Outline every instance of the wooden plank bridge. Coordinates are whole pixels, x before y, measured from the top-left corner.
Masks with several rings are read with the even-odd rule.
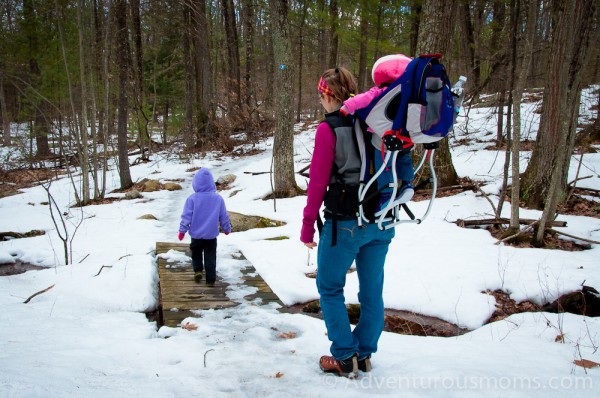
[[[184,318],[196,316],[194,310],[220,309],[238,306],[240,302],[232,301],[227,295],[227,290],[235,288],[222,280],[219,275],[217,263],[217,280],[214,287],[208,287],[204,281],[199,284],[195,283],[193,279],[194,274],[191,262],[174,267],[168,266],[168,261],[157,255],[173,250],[185,253],[189,258],[191,254],[188,243],[156,242],[156,250],[158,267],[160,299],[159,303],[159,326],[164,325],[174,327],[178,326]],[[241,267],[243,285],[256,287],[258,289],[256,293],[244,297],[245,300],[252,301],[260,298],[260,304],[264,305],[272,302],[276,302],[283,307],[282,303],[250,263],[241,255],[238,259],[242,262]]]

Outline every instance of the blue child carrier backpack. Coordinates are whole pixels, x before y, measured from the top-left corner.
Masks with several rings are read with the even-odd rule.
[[[416,218],[405,203],[400,203],[390,200],[386,207],[376,213],[376,221],[380,229],[387,229],[401,223],[419,223],[427,217],[433,204],[437,188],[437,180],[433,164],[433,157],[435,149],[439,148],[439,141],[448,135],[453,128],[457,114],[455,107],[456,94],[452,93],[449,79],[444,66],[440,62],[441,54],[426,54],[415,58],[409,63],[403,74],[365,108],[356,110],[355,114],[375,132],[371,141],[374,146],[388,149],[382,166],[374,175],[362,180],[359,192],[359,205],[368,198],[367,192],[372,191],[372,186],[379,175],[384,172],[389,161],[394,165],[399,154],[408,152],[417,144],[423,144],[426,150],[414,173],[418,172],[427,159],[432,177],[414,189],[429,183],[433,185],[432,198],[424,216]],[[392,169],[394,183],[389,185],[393,189],[392,198],[394,198],[399,189],[395,166]],[[359,210],[358,225],[374,221],[366,216],[361,206]],[[404,210],[411,220],[400,220],[400,209]]]

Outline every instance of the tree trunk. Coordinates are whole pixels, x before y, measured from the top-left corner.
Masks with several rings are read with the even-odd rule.
[[[410,33],[410,54],[414,55],[418,55],[417,50],[417,45],[420,28],[420,24],[422,11],[422,0],[410,0],[410,26],[411,24]]]
[[[449,52],[452,41],[453,31],[456,11],[455,2],[451,0],[426,0],[423,4],[421,19],[419,25],[419,31],[416,49],[416,54],[430,53],[440,53],[445,54]],[[452,163],[452,159],[449,144],[449,139],[444,139],[440,144],[440,148],[436,151],[437,161],[436,171],[437,173],[439,186],[457,185],[458,181],[458,176]]]
[[[128,76],[128,64],[129,42],[126,17],[127,13],[126,0],[114,0],[117,34],[117,59],[119,71],[119,85],[117,126],[118,148],[119,172],[121,189],[127,189],[133,185],[130,170],[128,158],[128,102],[127,98]]]
[[[130,0],[131,19],[133,30],[132,38],[134,60],[133,64],[134,86],[134,94],[133,98],[135,103],[136,118],[138,134],[138,140],[141,151],[141,157],[146,159],[149,154],[145,154],[144,149],[147,143],[149,151],[151,146],[151,140],[149,135],[148,126],[149,119],[144,110],[145,101],[144,86],[143,52],[142,39],[142,32],[140,12],[140,0]]]
[[[79,0],[79,5],[77,8],[77,17],[79,57],[80,81],[80,97],[81,105],[78,129],[80,132],[79,136],[80,142],[79,146],[80,150],[79,156],[81,165],[81,205],[86,205],[90,201],[89,162],[89,157],[88,150],[89,146],[88,131],[88,104],[87,75],[86,60],[87,56],[84,42],[88,42],[84,37],[84,26],[82,13],[86,10],[85,4],[83,0]]]
[[[558,1],[553,1],[554,28],[552,33],[551,52],[548,67],[547,83],[544,95],[542,113],[536,144],[528,167],[522,181],[522,193],[525,200],[533,207],[543,205],[544,210],[538,228],[536,243],[542,246],[546,223],[554,218],[557,205],[566,197],[566,177],[573,148],[581,89],[582,66],[588,51],[592,27],[597,11],[596,0],[578,0],[568,4]]]
[[[591,24],[597,12],[595,0],[578,0],[569,5],[558,1],[552,2],[554,26],[551,45],[546,86],[544,93],[541,118],[535,146],[528,166],[521,181],[521,195],[529,207],[541,209],[548,206],[553,207],[566,198],[566,177],[573,148],[575,125],[573,121],[577,117],[581,83],[581,67],[589,46]],[[556,172],[560,173],[555,187],[552,174]],[[547,212],[553,216],[554,209]],[[552,192],[551,188],[556,188],[556,192]]]
[[[246,92],[244,104],[249,115],[250,119],[254,113],[254,109],[256,105],[254,89],[254,76],[255,72],[254,68],[255,60],[255,48],[254,44],[255,30],[255,12],[253,2],[253,0],[242,0],[244,28],[245,32],[244,37],[244,41],[246,60],[245,67],[244,80],[246,88]],[[302,43],[302,35],[303,31],[301,27],[299,36],[300,43]],[[302,44],[300,44],[300,55],[302,50]],[[303,4],[306,10],[306,0]],[[304,24],[304,17],[302,22]],[[301,61],[301,54],[300,56],[300,63]]]
[[[338,11],[339,13],[337,0],[330,0],[329,6],[330,26],[330,41],[329,64],[329,68],[333,68],[337,67],[338,53],[339,36],[338,31],[339,24]]]
[[[198,102],[197,117],[197,132],[202,145],[213,138],[213,130],[211,126],[213,101],[212,81],[213,79],[211,67],[210,48],[208,24],[206,12],[206,6],[204,0],[194,0],[193,12],[195,24],[194,37],[196,52],[195,60],[196,62],[196,101]]]
[[[11,146],[11,140],[10,121],[7,109],[6,101],[6,97],[4,89],[4,80],[2,74],[1,76],[2,71],[0,71],[0,110],[2,118],[3,140],[3,145],[7,146]]]
[[[228,111],[233,112],[233,116],[238,116],[241,108],[240,73],[240,69],[239,44],[236,26],[235,12],[233,0],[221,0],[222,9],[225,27],[227,53],[228,89],[229,87],[228,97],[229,101],[228,106]]]
[[[302,13],[300,26],[298,36],[298,45],[297,49],[298,55],[298,69],[297,67],[298,75],[298,89],[297,102],[296,121],[298,124],[301,120],[302,112],[302,108],[303,76],[304,48],[304,34],[308,9],[308,2],[305,0],[302,3]]]
[[[521,128],[521,101],[532,57],[532,50],[537,18],[538,0],[529,0],[524,41],[522,52],[522,59],[518,66],[519,72],[518,77],[515,73],[515,69],[517,61],[516,56],[517,50],[516,37],[514,42],[513,70],[511,74],[514,80],[513,95],[513,122],[512,157],[512,177],[511,206],[511,220],[510,227],[511,231],[516,232],[519,228],[520,181],[520,168],[519,164],[520,154]],[[520,14],[520,0],[516,0],[517,2],[515,13],[514,26],[514,32],[515,36],[521,21]]]
[[[194,69],[192,57],[192,32],[194,28],[192,20],[192,11],[190,7],[191,3],[185,2],[183,12],[184,19],[183,40],[183,50],[184,73],[185,77],[184,86],[185,95],[184,112],[183,141],[186,147],[189,151],[195,144],[194,136],[193,132],[195,131],[193,114],[194,100]]]
[[[367,85],[367,77],[369,74],[367,70],[367,47],[369,28],[368,30],[369,25],[368,0],[362,0],[360,8],[361,10],[360,35],[359,63],[358,70],[358,92],[365,92]]]
[[[318,20],[317,38],[318,42],[318,56],[319,74],[323,72],[328,66],[327,50],[328,46],[326,30],[325,31],[326,21],[326,4],[325,0],[317,0],[317,9],[319,12],[320,17]]]
[[[273,45],[275,63],[282,66],[276,71],[275,82],[277,89],[277,114],[273,148],[274,166],[274,197],[288,197],[297,195],[297,187],[294,174],[292,106],[291,100],[293,79],[291,45],[288,32],[288,0],[269,0],[272,19]]]

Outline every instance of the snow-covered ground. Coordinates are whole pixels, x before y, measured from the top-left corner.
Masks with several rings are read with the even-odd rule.
[[[323,321],[299,314],[280,314],[274,305],[262,306],[246,301],[236,308],[198,312],[199,317],[186,319],[198,329],[158,327],[143,315],[157,306],[157,270],[153,252],[156,241],[175,241],[184,199],[191,193],[192,167],[209,167],[216,176],[235,174],[238,178],[223,194],[229,210],[285,221],[286,226],[246,231],[218,237],[218,273],[234,286],[241,281],[240,261],[231,257],[241,251],[286,305],[319,298],[314,281],[304,275],[316,270],[316,251],[310,251],[298,240],[305,197],[273,201],[261,200],[270,190],[269,174],[248,174],[270,170],[272,140],[259,145],[266,151],[254,156],[234,159],[213,154],[184,163],[155,156],[150,163],[131,167],[133,179],[183,180],[183,191],[143,193],[144,198],[72,209],[73,189],[67,178],[52,182],[50,191],[66,216],[71,235],[74,263],[65,267],[62,243],[49,215],[46,192],[39,186],[0,200],[0,230],[22,232],[43,228],[47,235],[0,242],[0,261],[21,261],[44,266],[44,270],[0,278],[0,397],[126,397],[133,396],[170,397],[193,396],[220,397],[314,397],[341,394],[349,396],[463,397],[467,396],[554,397],[593,395],[600,392],[600,368],[587,369],[574,365],[573,360],[584,359],[600,362],[600,320],[569,314],[525,313],[491,324],[483,325],[495,309],[495,299],[481,291],[503,289],[518,301],[528,299],[542,304],[586,284],[600,289],[600,246],[581,252],[515,248],[497,244],[487,231],[456,227],[454,220],[488,216],[493,212],[485,198],[472,192],[437,199],[426,223],[399,225],[387,259],[384,298],[387,307],[432,315],[475,331],[451,338],[404,336],[385,332],[373,360],[373,371],[352,381],[320,372],[317,358],[328,353],[329,343]],[[478,138],[470,144],[452,148],[457,173],[484,182],[484,189],[496,201],[504,155],[479,149],[495,138],[495,118],[488,109],[471,109],[467,131],[463,122],[453,138]],[[297,171],[310,162],[316,125],[297,126],[295,159]],[[600,241],[600,219],[560,215],[568,223],[563,232]],[[593,175],[580,185],[600,189],[600,154],[584,155],[584,175]],[[536,104],[524,104],[524,119],[534,140],[539,115],[532,112]],[[346,290],[347,303],[357,303],[357,275],[349,274]],[[118,173],[111,169],[109,189],[118,188]],[[412,203],[413,212],[424,213],[427,202]],[[522,209],[522,217],[536,218],[540,212]],[[51,286],[50,290],[24,303],[29,296]],[[137,219],[144,214],[153,214],[158,221]],[[229,292],[236,299],[252,291],[244,291]],[[298,185],[306,187],[306,180],[298,175]],[[297,333],[295,338],[279,337],[289,332]],[[285,235],[290,239],[265,240]],[[529,156],[524,152],[523,169]]]

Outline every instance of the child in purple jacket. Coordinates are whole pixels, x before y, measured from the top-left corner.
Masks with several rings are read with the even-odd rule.
[[[188,230],[191,238],[190,248],[192,253],[192,261],[195,282],[199,283],[202,279],[204,268],[206,269],[206,282],[208,286],[214,286],[216,279],[216,258],[217,238],[220,226],[222,231],[227,235],[231,232],[231,226],[224,200],[216,191],[216,187],[212,173],[207,168],[202,168],[195,174],[192,185],[195,192],[186,199],[181,219],[178,237],[181,241]]]

